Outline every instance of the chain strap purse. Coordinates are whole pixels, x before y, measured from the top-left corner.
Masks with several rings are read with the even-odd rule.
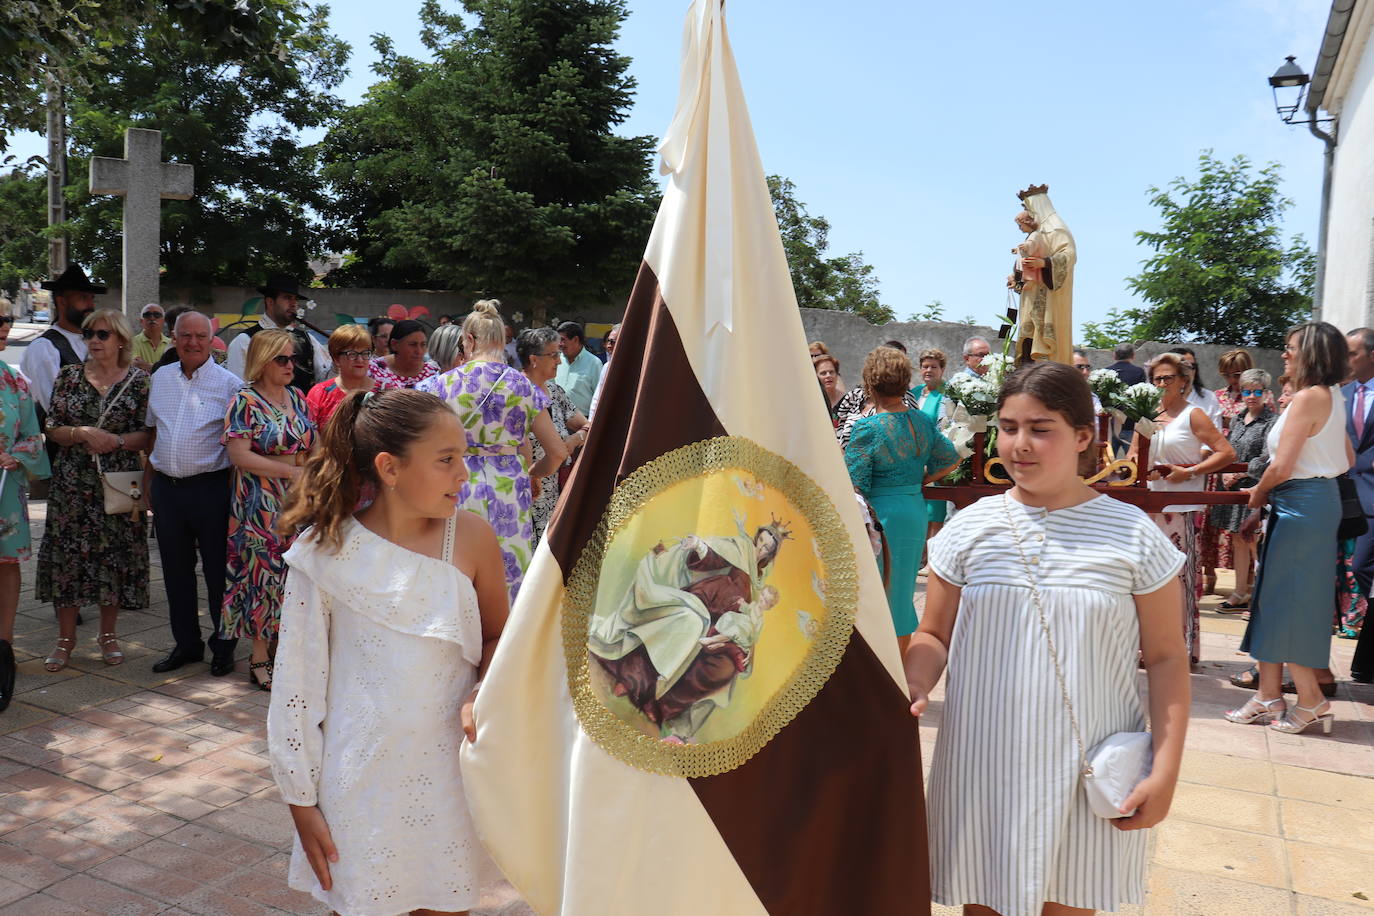
[[[1057,652],[1047,620],[1033,568],[1027,558],[1010,503],[1012,498],[1004,494],[1004,508],[1013,539],[1024,568],[1041,629],[1044,635],[1064,704],[1069,717],[1079,756],[1079,771],[1090,808],[1099,817],[1112,819],[1132,816],[1136,811],[1121,812],[1120,807],[1134,789],[1151,771],[1153,754],[1151,734],[1147,731],[1121,731],[1110,735],[1089,752],[1086,747],[1060,664]]]

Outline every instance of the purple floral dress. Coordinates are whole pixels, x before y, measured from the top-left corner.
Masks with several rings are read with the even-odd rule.
[[[532,522],[532,493],[528,465],[518,451],[536,415],[550,405],[549,397],[520,372],[501,363],[474,361],[419,383],[416,390],[428,391],[444,399],[457,415],[466,432],[468,448],[465,460],[470,476],[460,492],[460,507],[485,517],[498,536],[504,561],[510,599],[513,603],[531,558]]]

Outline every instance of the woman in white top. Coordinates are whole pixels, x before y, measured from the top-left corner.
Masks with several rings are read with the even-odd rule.
[[[1203,383],[1198,367],[1195,351],[1185,346],[1180,346],[1170,349],[1169,353],[1178,355],[1191,377],[1190,388],[1186,396],[1187,402],[1201,408],[1218,429],[1222,429],[1224,411],[1219,399],[1214,392]]]
[[[998,450],[1016,484],[1008,493],[985,497],[957,515],[932,542],[925,614],[904,658],[914,715],[926,711],[930,689],[946,675],[945,699],[928,789],[932,898],[941,905],[965,905],[965,916],[1063,916],[1143,901],[1148,828],[1162,821],[1169,809],[1179,771],[1189,707],[1188,665],[1177,625],[1180,599],[1175,577],[1183,558],[1139,509],[1086,487],[1077,474],[1077,456],[1092,446],[1094,421],[1088,385],[1072,368],[1041,361],[1010,376],[998,401]],[[1138,658],[1147,670],[1154,767],[1120,807],[1135,814],[1110,820],[1093,813],[1082,785],[1076,729],[1088,749],[1117,731],[1143,729],[1146,717],[1136,677]]]
[[[1206,475],[1224,468],[1235,460],[1235,450],[1202,409],[1188,402],[1187,396],[1192,387],[1192,376],[1182,358],[1174,353],[1162,353],[1150,362],[1147,370],[1150,380],[1162,391],[1161,412],[1156,418],[1155,430],[1149,442],[1149,488],[1156,491],[1198,492],[1205,489]],[[1167,505],[1164,512],[1150,514],[1170,541],[1188,557],[1179,575],[1184,588],[1183,629],[1191,663],[1199,660],[1199,602],[1203,594],[1198,538],[1203,506],[1194,504]],[[1139,452],[1140,434],[1136,431],[1130,457],[1135,460]]]
[[[322,443],[291,492],[281,517],[284,527],[309,526],[291,548],[268,728],[268,743],[274,777],[294,820],[297,836],[287,880],[343,916],[392,916],[419,911],[429,914],[466,912],[479,901],[483,852],[468,813],[457,752],[464,738],[477,740],[472,710],[480,677],[492,654],[507,613],[505,569],[496,537],[485,519],[455,509],[466,476],[464,432],[452,410],[432,394],[404,389],[350,394],[338,407]],[[377,498],[354,517],[364,482],[373,486]]]
[[[1250,508],[1271,507],[1251,616],[1241,648],[1255,657],[1260,671],[1257,696],[1225,715],[1229,721],[1245,724],[1267,722],[1277,731],[1297,734],[1317,722],[1329,734],[1334,717],[1320,690],[1316,669],[1328,666],[1331,618],[1341,507],[1336,477],[1349,470],[1355,459],[1346,431],[1344,404],[1339,386],[1348,370],[1348,346],[1341,332],[1328,322],[1309,322],[1290,330],[1282,358],[1296,393],[1289,406],[1268,433],[1268,448],[1273,460],[1250,494]],[[1282,664],[1287,663],[1297,692],[1297,709],[1288,711],[1281,691]]]

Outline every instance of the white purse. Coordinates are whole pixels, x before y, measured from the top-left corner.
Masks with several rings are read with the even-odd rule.
[[[1122,812],[1120,807],[1134,789],[1151,771],[1153,755],[1152,735],[1146,731],[1124,731],[1111,734],[1088,753],[1067,688],[1032,567],[1025,554],[1019,530],[1013,516],[1009,496],[1004,495],[1004,507],[1013,538],[1024,568],[1040,624],[1052,661],[1064,704],[1068,714],[1079,753],[1080,773],[1089,805],[1094,814],[1107,819],[1130,817],[1136,810]]]
[[[101,456],[96,454],[95,465],[102,486],[104,511],[106,515],[136,514],[147,510],[148,505],[142,490],[144,474],[140,457],[140,469],[136,471],[105,471],[101,464]],[[130,370],[123,384],[106,403],[96,424],[100,429],[110,409],[127,388],[133,377]]]

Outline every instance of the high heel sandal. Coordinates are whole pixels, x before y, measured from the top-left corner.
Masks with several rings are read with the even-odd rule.
[[[124,660],[124,655],[118,646],[116,633],[100,633],[95,640],[100,648],[104,663],[109,666],[116,666],[122,664]],[[113,650],[109,647],[113,645]]]
[[[249,669],[249,676],[250,682],[260,690],[270,692],[272,687],[272,679],[273,663],[270,659],[258,662],[250,662]],[[259,679],[256,673],[257,669],[266,669],[266,680]]]
[[[1286,704],[1284,698],[1280,697],[1266,701],[1255,697],[1248,700],[1242,707],[1228,711],[1224,715],[1225,720],[1238,724],[1254,724],[1272,720],[1286,713]]]
[[[66,638],[59,637],[56,645],[51,655],[45,659],[44,666],[46,671],[53,673],[63,670],[69,663],[71,652],[75,644],[75,637]],[[58,652],[64,653],[59,657]]]
[[[1282,718],[1270,723],[1268,727],[1285,734],[1300,734],[1313,725],[1320,722],[1323,734],[1330,735],[1334,721],[1334,714],[1330,712],[1330,705],[1325,702],[1315,707],[1296,706],[1295,711],[1285,713]],[[1311,713],[1312,718],[1301,720],[1295,717],[1294,712]],[[1324,706],[1327,711],[1321,713],[1317,711]]]

